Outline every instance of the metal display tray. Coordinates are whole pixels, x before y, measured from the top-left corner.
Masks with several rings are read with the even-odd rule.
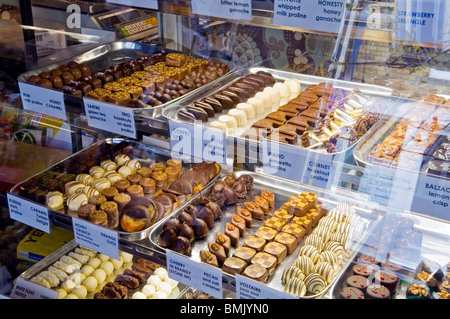
[[[408,250],[418,252],[415,254],[405,255],[405,258],[401,257],[397,258],[392,256],[390,250],[376,256],[376,260],[382,264],[387,256],[389,262],[401,268],[392,271],[399,277],[400,282],[396,293],[392,299],[406,299],[406,290],[411,283],[420,283],[416,277],[418,271],[424,261],[433,264],[441,266],[444,270],[449,262],[450,248],[448,244],[450,239],[449,235],[450,223],[412,212],[399,211],[395,210],[380,220],[367,241],[362,245],[360,251],[357,252],[356,257],[362,254],[372,255],[374,251],[371,242],[374,239],[380,239],[375,236],[380,233],[376,231],[383,226],[391,227],[396,225],[386,221],[392,218],[391,220],[409,219],[412,223],[412,229],[421,234],[421,241],[419,245],[415,245]],[[352,266],[359,262],[355,257],[348,265],[340,277],[333,285],[332,289],[328,292],[327,297],[334,299],[340,299],[340,290],[346,286],[345,279],[352,274]]]
[[[72,240],[57,250],[53,252],[20,274],[19,278],[26,280],[29,280],[43,271],[47,270],[51,265],[57,261],[63,256],[67,255],[71,252],[74,252],[76,248],[81,247],[73,240]],[[125,269],[131,268],[132,263],[136,261],[140,257],[133,256],[133,260],[129,263],[124,264],[121,268],[114,270],[112,274],[108,275],[103,283],[99,285],[93,292],[88,292],[86,299],[93,299],[94,294],[102,289],[104,285],[108,282],[114,281],[116,276],[123,273]],[[169,297],[169,299],[178,299],[182,294],[189,287],[181,283],[178,283],[177,288],[172,291],[172,293]],[[126,298],[130,299],[134,292],[140,291],[145,284],[143,281],[137,288],[133,289],[129,289]]]
[[[393,131],[403,118],[402,116],[388,116],[390,117],[385,117],[377,122],[373,127],[360,141],[353,150],[353,156],[357,165],[363,168],[369,168],[373,166],[373,164],[370,159],[370,154],[375,147],[384,141],[385,138]],[[447,179],[445,177],[436,175],[431,173],[427,173],[428,163],[431,159],[434,151],[450,134],[450,126],[447,126],[441,133],[441,135],[433,144],[429,149],[425,151],[420,165],[416,170],[394,165],[388,161],[381,160],[381,164],[385,164],[394,169],[416,173],[427,174],[434,177]]]
[[[54,176],[60,174],[66,173],[60,169],[66,164],[81,156],[89,154],[94,150],[105,145],[114,146],[118,146],[123,143],[133,147],[130,157],[139,161],[142,166],[149,167],[152,163],[165,162],[171,158],[170,151],[159,148],[155,148],[142,143],[121,138],[110,138],[95,143],[88,147],[72,155],[60,162],[55,164],[47,169],[32,176],[13,187],[10,192],[15,195],[20,197],[20,187],[33,179],[48,173]],[[72,230],[72,217],[77,217],[76,212],[72,212],[67,209],[63,212],[49,209],[49,217],[52,223],[65,229]],[[145,229],[137,232],[127,232],[116,229],[114,229],[118,234],[120,238],[130,241],[138,241],[148,237],[151,230],[158,222]],[[187,171],[193,164],[184,162],[182,164],[182,172]],[[186,201],[173,211],[176,211],[183,208],[188,201]],[[219,178],[220,172],[216,177],[211,180],[209,185]]]
[[[253,201],[255,195],[259,195],[263,189],[273,192],[275,196],[275,201],[274,210],[281,207],[292,195],[296,195],[304,191],[314,192],[318,195],[318,199],[326,205],[326,209],[331,209],[341,202],[346,202],[351,204],[355,208],[356,214],[360,222],[358,229],[355,233],[354,240],[349,241],[348,258],[341,269],[345,269],[346,263],[351,261],[352,257],[369,232],[378,222],[382,216],[382,212],[378,211],[373,207],[367,204],[354,201],[328,192],[321,189],[300,184],[268,175],[245,171],[238,171],[233,174],[237,177],[245,174],[252,176],[254,185],[249,194],[249,199],[240,199],[237,204],[223,207],[222,212],[223,216],[220,220],[216,220],[215,225],[210,229],[206,238],[202,240],[195,240],[192,244],[192,252],[190,258],[197,262],[201,262],[199,255],[200,250],[208,250],[207,242],[215,242],[215,236],[218,231],[223,232],[226,223],[230,222],[232,214],[236,212],[236,206],[245,201]],[[287,255],[284,261],[276,267],[274,274],[270,276],[266,284],[270,287],[283,291],[281,280],[283,269],[288,266],[294,264],[297,255],[307,235],[303,239],[299,241],[297,248],[289,255]],[[151,230],[149,237],[150,243],[156,250],[165,251],[165,249],[158,244],[158,237],[162,230],[166,220],[171,217],[178,216],[177,211],[159,222],[157,226]],[[265,222],[263,221],[254,219],[252,228],[246,228],[246,237],[254,234],[256,230]],[[233,287],[233,282],[236,276],[223,272],[223,280],[228,287]],[[306,299],[319,298],[331,287],[332,283],[330,283],[325,290],[316,295],[301,297]],[[212,188],[212,184],[208,187],[205,187],[200,193],[205,196],[208,196]],[[334,282],[341,275],[339,270],[332,282]],[[244,240],[241,236],[239,246],[242,246]],[[235,248],[231,247],[230,256],[231,256]]]
[[[63,64],[66,64],[71,61],[88,65],[92,73],[100,71],[108,67],[149,55],[162,50],[175,53],[185,53],[178,51],[136,42],[124,41],[115,42],[104,44],[79,55],[68,58],[64,54],[64,58],[56,63],[25,72],[18,77],[18,82],[25,82],[28,77],[32,75],[36,75],[44,71],[49,71]],[[162,110],[168,105],[180,99],[180,97],[156,107],[142,108],[132,108],[135,116],[139,118],[138,124],[146,126],[141,121],[147,121],[149,125],[160,129],[165,127],[165,120],[162,114]],[[75,97],[65,94],[64,98],[66,103],[70,107],[76,112],[84,113],[83,99]],[[234,71],[235,67],[232,62],[209,56],[208,60],[225,63],[229,66],[229,73]],[[200,91],[213,82],[209,83],[186,94],[188,96]],[[202,58],[201,56],[193,55],[194,57]]]
[[[250,74],[254,74],[260,71],[267,72],[273,75],[273,76],[278,83],[288,79],[295,79],[299,81],[303,89],[307,86],[324,82],[332,84],[334,89],[341,90],[347,93],[356,89],[370,97],[376,97],[383,100],[384,104],[389,105],[389,108],[395,107],[397,100],[393,95],[395,91],[389,88],[381,86],[361,83],[356,83],[352,82],[302,74],[262,67],[252,67],[240,70],[230,76],[224,78],[201,91],[181,99],[173,103],[163,110],[163,116],[174,123],[183,123],[177,117],[177,111],[190,104],[217,93],[229,86],[241,77]],[[251,126],[251,124],[264,117],[268,114],[262,114],[255,118],[244,127],[240,128],[232,134],[227,134],[227,141],[231,146],[235,139],[241,144],[248,142],[258,146],[262,143],[241,137],[241,134]],[[331,156],[346,153],[355,147],[361,139],[360,137],[356,142],[352,143],[344,150],[334,153],[327,153],[325,149],[321,149],[307,148],[312,152],[319,152]],[[225,113],[216,114],[215,119]],[[296,146],[303,148],[299,145]],[[367,131],[364,136],[368,133]]]

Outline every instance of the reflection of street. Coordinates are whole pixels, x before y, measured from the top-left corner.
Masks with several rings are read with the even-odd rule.
[[[310,33],[306,36],[305,45],[309,56],[313,59],[315,66],[316,71],[316,75],[321,76],[326,76],[326,62],[329,61],[333,52],[335,42],[335,38],[330,36],[322,36]]]

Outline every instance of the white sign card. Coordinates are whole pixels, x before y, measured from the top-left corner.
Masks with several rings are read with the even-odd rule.
[[[74,234],[75,242],[79,244],[87,247],[109,256],[115,259],[119,259],[119,248],[118,237],[117,232],[114,231],[101,226],[96,225],[88,221],[81,219],[73,217],[72,219],[72,223]]]
[[[133,109],[114,105],[110,103],[107,103],[96,100],[85,98],[83,98],[86,116],[87,118],[88,126],[109,132],[114,133],[133,138],[137,138]]]
[[[62,91],[58,91],[53,89],[49,89],[33,85],[27,83],[19,82],[19,88],[21,96],[23,108],[27,110],[39,113],[53,117],[67,122],[67,116],[66,109],[64,101],[64,95]]]
[[[339,29],[344,16],[345,6],[346,0],[274,0],[274,13],[273,24],[319,31],[337,33]]]
[[[295,297],[289,294],[287,294],[277,289],[272,288],[265,284],[251,279],[247,277],[237,274],[236,277],[236,298],[239,299],[295,299]]]
[[[173,279],[186,285],[197,289],[218,298],[223,298],[222,275],[222,269],[204,263],[200,263],[185,256],[169,250],[166,250],[166,264],[169,278]]]
[[[158,0],[107,0],[107,2],[117,4],[121,4],[121,5],[137,7],[151,9],[158,10]]]
[[[223,18],[241,20],[252,20],[252,0],[191,0],[192,12],[195,14]]]
[[[50,233],[50,225],[48,208],[42,205],[31,202],[9,193],[7,193],[8,206],[10,218],[47,233]]]
[[[58,294],[56,290],[49,289],[45,287],[19,277],[18,277],[15,282],[14,286],[10,295],[12,299],[56,299]]]

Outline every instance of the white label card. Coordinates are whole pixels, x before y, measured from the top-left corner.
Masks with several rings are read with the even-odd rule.
[[[10,218],[18,221],[47,233],[50,233],[50,225],[48,208],[46,207],[21,198],[9,193],[7,193],[8,206],[9,210]]]
[[[191,0],[192,10],[193,14],[201,15],[217,17],[222,18],[242,20],[252,20],[252,0]]]
[[[63,92],[51,89],[49,89],[33,85],[27,83],[19,82],[19,88],[24,109],[46,115],[63,120],[63,121],[67,121],[67,116],[66,109],[64,101],[64,96]]]
[[[83,97],[86,116],[87,118],[88,126],[110,132],[133,138],[137,138],[133,109],[114,105],[110,103],[107,103],[96,100],[85,98]]]
[[[345,9],[345,4],[346,0],[274,0],[274,14],[273,23],[278,25],[301,28],[320,31],[337,33],[343,18]]]
[[[223,298],[222,275],[222,270],[219,268],[211,266],[205,263],[195,261],[185,256],[169,250],[166,250],[166,259],[169,278],[173,279],[186,285],[200,290],[217,298]]]
[[[236,275],[236,295],[237,299],[297,299],[293,296],[285,293],[279,290],[270,287],[260,282],[251,279],[241,275]]]
[[[144,8],[158,10],[158,0],[107,0],[107,2],[111,3],[124,5],[129,6]]]
[[[12,299],[56,299],[58,294],[56,290],[49,289],[19,277],[16,280],[14,286],[10,295]]]
[[[119,250],[118,237],[117,232],[104,228],[106,227],[99,226],[87,221],[77,218],[72,217],[72,220],[75,242],[79,244],[87,247],[109,256],[115,259],[119,259]]]

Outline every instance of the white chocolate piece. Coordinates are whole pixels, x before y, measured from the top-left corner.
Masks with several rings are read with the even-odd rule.
[[[118,165],[122,165],[129,160],[130,160],[129,156],[128,156],[124,154],[120,154],[115,156],[114,160],[117,164]]]
[[[132,171],[130,167],[123,165],[119,167],[117,171],[123,178],[125,178],[129,175],[132,174]]]
[[[77,270],[81,268],[82,264],[78,261],[71,257],[69,256],[65,255],[60,257],[60,260],[66,263],[75,266]]]
[[[151,298],[156,292],[156,287],[153,285],[144,285],[144,287],[142,289],[142,293],[146,295],[148,297],[146,298]]]
[[[101,261],[104,262],[102,261],[106,261],[110,260],[110,257],[108,255],[100,253],[98,256]]]
[[[277,90],[279,92],[280,98],[280,105],[285,105],[290,99],[290,91],[288,87],[284,83],[278,82],[273,85],[273,88]]]
[[[88,260],[88,264],[92,266],[92,267],[96,269],[100,267],[101,263],[102,262],[100,258],[96,257],[91,257],[89,261]]]
[[[115,171],[109,171],[103,175],[103,177],[108,179],[111,183],[112,184],[113,184],[117,181],[123,179],[123,176]]]
[[[55,274],[47,270],[45,271],[40,272],[37,277],[40,277],[45,280],[49,283],[51,288],[53,288],[59,285],[60,280],[59,279]]]
[[[90,258],[91,257],[80,254],[79,254],[75,252],[70,252],[68,255],[74,259],[78,261],[82,264],[86,264],[89,260]]]
[[[157,286],[161,281],[160,277],[156,275],[151,275],[147,280],[147,282],[146,282],[148,285],[152,285],[156,287],[157,287]]]
[[[141,163],[139,161],[132,159],[131,159],[126,162],[125,161],[125,165],[131,169],[132,174],[136,173],[136,170],[141,167]]]
[[[167,277],[165,280],[165,282],[169,283],[171,285],[172,289],[178,286],[179,282],[171,278]]]
[[[263,92],[259,92],[255,94],[255,98],[257,98],[262,100],[264,104],[264,108],[266,112],[272,110],[272,97],[269,95]]]
[[[100,162],[100,167],[104,169],[106,171],[111,171],[116,169],[117,165],[114,161],[110,160],[105,160]]]
[[[262,100],[255,97],[254,97],[247,99],[247,103],[252,105],[255,111],[255,113],[257,116],[263,114],[265,111],[265,106],[263,101]]]
[[[98,179],[98,178],[102,177],[105,172],[105,171],[102,167],[98,166],[94,166],[89,169],[89,173],[94,179]]]
[[[65,191],[67,196],[70,196],[74,194],[82,191],[82,190],[86,185],[77,181],[72,181],[65,184]]]
[[[61,192],[57,191],[50,191],[46,196],[46,204],[50,209],[55,210],[59,210],[63,208],[64,206],[64,200],[63,195]]]
[[[80,269],[83,274],[87,276],[93,275],[92,274],[95,270],[95,268],[91,265],[87,264],[85,265]]]
[[[166,282],[163,281],[159,283],[156,288],[158,292],[159,291],[162,291],[166,293],[168,295],[170,295],[172,288],[170,284]]]
[[[280,105],[281,98],[278,90],[277,90],[272,87],[267,87],[265,88],[264,88],[263,92],[269,95],[271,95],[270,96],[272,100],[272,109],[273,111],[277,110]]]
[[[208,126],[208,128],[217,129],[225,133],[227,132],[227,125],[225,123],[215,120],[216,121],[211,121]]]
[[[105,270],[104,270],[100,268],[98,269],[96,269],[92,274],[97,280],[99,284],[103,283],[106,279],[107,276]]]
[[[284,82],[285,86],[286,84],[289,89],[290,93],[290,99],[292,99],[298,96],[301,90],[301,85],[299,81],[295,79],[286,79]]]
[[[87,195],[88,197],[89,198],[100,194],[100,192],[91,186],[86,186],[82,189],[82,193]]]
[[[57,288],[56,290],[58,293],[57,297],[55,298],[58,299],[64,299],[67,295],[68,294],[67,291],[61,288]]]
[[[51,284],[48,281],[41,277],[36,276],[36,277],[31,278],[31,280],[30,281],[37,284],[47,288],[51,288]]]
[[[133,256],[132,254],[122,251],[120,251],[119,254],[123,257],[124,263],[128,263],[132,262]]]
[[[87,186],[89,186],[94,179],[91,175],[84,173],[82,174],[78,174],[75,179],[77,181]]]
[[[97,253],[95,251],[86,249],[84,248],[75,248],[75,252],[81,254],[86,255],[90,257],[93,257],[97,255]]]
[[[237,126],[237,127],[241,127],[245,126],[247,122],[247,118],[245,113],[243,110],[235,109],[230,109],[228,113],[228,115],[232,117],[236,120]]]
[[[70,293],[63,299],[79,299],[77,295],[75,294]]]
[[[86,275],[85,275],[79,271],[78,271],[73,274],[69,276],[68,280],[72,280],[73,281],[78,285],[82,283],[86,277]]]
[[[107,276],[111,275],[113,273],[114,269],[114,265],[111,261],[107,260],[109,261],[104,261],[100,266],[100,268],[104,270]]]
[[[76,283],[72,280],[68,279],[61,284],[61,288],[65,290],[68,294],[69,293],[76,287]]]
[[[251,104],[247,103],[239,103],[238,105],[237,103],[236,109],[244,111],[246,115],[246,118],[249,120],[254,118],[256,114],[255,111],[254,107]]]
[[[119,269],[123,266],[124,260],[123,262],[123,257],[119,255],[119,259],[117,259],[111,258],[110,260],[114,266],[114,269]]]
[[[77,295],[79,299],[85,299],[87,295],[87,288],[85,286],[81,285],[77,285],[72,291],[71,293]]]
[[[88,198],[86,194],[80,193],[74,193],[67,198],[67,205],[69,209],[70,210],[76,212],[77,212],[80,206],[88,203]]]
[[[234,133],[237,128],[237,123],[235,118],[228,115],[221,115],[220,117],[219,115],[218,121],[223,123],[226,124],[227,128],[227,134],[231,134]]]
[[[58,261],[56,261],[53,265],[54,267],[59,269],[65,272],[69,275],[74,273],[77,269],[76,265],[68,264],[67,263],[61,260]]]
[[[95,180],[91,183],[91,186],[100,192],[104,191],[103,190],[103,189],[111,187],[111,181],[103,177],[102,177]]]
[[[147,299],[147,296],[141,292],[137,291],[138,292],[133,293],[132,298],[133,299]]]
[[[97,288],[98,284],[98,283],[97,279],[93,276],[89,276],[82,282],[83,286],[85,286],[88,292],[92,292]]]
[[[63,281],[67,280],[68,276],[68,274],[64,271],[60,269],[53,266],[50,266],[48,269],[48,271],[54,274],[58,277],[59,281],[63,282]]]
[[[159,277],[162,281],[166,280],[168,277],[168,271],[163,267],[159,267],[154,270],[153,275],[155,275]]]

